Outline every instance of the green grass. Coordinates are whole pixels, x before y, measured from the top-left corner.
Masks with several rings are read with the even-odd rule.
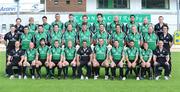
[[[102,79],[94,80],[93,79],[87,80],[78,80],[80,79],[73,80],[69,79],[65,80],[56,80],[58,79],[52,80],[47,80],[43,79],[39,80],[30,80],[32,79],[24,80],[17,80],[19,79],[10,80],[6,77],[4,75],[5,55],[5,53],[4,52],[0,52],[0,92],[179,92],[180,86],[180,61],[179,63],[180,57],[180,53],[172,53],[173,68],[172,73],[172,77],[170,80],[166,81],[162,78],[161,80],[157,81],[153,80],[151,81],[147,80],[137,81],[133,79],[128,79],[125,81],[113,80],[115,81],[107,80],[107,81]]]

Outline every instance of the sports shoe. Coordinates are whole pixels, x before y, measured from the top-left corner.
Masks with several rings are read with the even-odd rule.
[[[164,77],[165,80],[169,80],[169,77],[167,76]]]
[[[35,76],[32,76],[33,81],[35,78]]]
[[[109,77],[106,75],[105,78],[105,80],[108,80]]]
[[[84,76],[82,74],[80,79],[83,80],[84,80]]]
[[[90,79],[86,76],[85,79],[86,80]]]
[[[23,77],[20,75],[19,74],[18,79],[21,79]]]
[[[122,80],[126,80],[126,77],[123,77]]]
[[[98,76],[94,76],[94,80],[97,80],[98,78]]]
[[[27,79],[27,76],[25,74],[24,79]]]
[[[136,80],[140,80],[140,78],[138,77],[136,77]]]
[[[158,77],[155,77],[155,80],[159,80],[160,76],[156,76]]]
[[[14,79],[14,75],[12,75],[8,78],[11,80]]]

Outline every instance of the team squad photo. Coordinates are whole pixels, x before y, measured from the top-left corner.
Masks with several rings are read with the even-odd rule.
[[[20,17],[15,20],[16,24],[10,26],[10,31],[4,35],[4,39],[6,47],[6,66],[5,71],[6,75],[9,79],[13,79],[17,76],[18,79],[25,79],[29,78],[33,79],[53,79],[64,80],[69,78],[73,79],[77,79],[86,80],[91,79],[98,80],[100,75],[104,77],[100,77],[106,80],[129,80],[129,75],[133,75],[135,77],[130,77],[131,79],[140,80],[146,79],[151,80],[159,80],[160,76],[164,74],[164,79],[169,80],[171,76],[172,65],[171,60],[171,53],[170,49],[173,44],[173,36],[168,32],[169,28],[168,24],[163,21],[164,17],[159,15],[158,19],[159,23],[155,24],[150,23],[147,17],[144,17],[142,23],[136,23],[136,16],[132,14],[128,16],[130,20],[128,23],[124,23],[119,20],[119,16],[113,16],[113,20],[109,24],[103,20],[103,13],[97,13],[95,17],[98,19],[93,23],[88,22],[88,16],[85,14],[81,16],[82,22],[77,22],[74,18],[76,15],[70,13],[68,16],[67,22],[63,23],[61,20],[61,16],[59,13],[55,13],[55,21],[50,24],[48,22],[49,17],[43,15],[41,21],[42,19],[43,24],[34,24],[35,19],[32,17],[27,18],[29,22],[24,25],[21,24],[22,21]],[[43,78],[42,69],[43,66],[45,69],[45,75]]]

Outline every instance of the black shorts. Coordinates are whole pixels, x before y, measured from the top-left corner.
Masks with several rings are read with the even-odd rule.
[[[29,61],[27,62],[31,65],[33,61]]]
[[[45,66],[46,59],[39,59],[39,60],[42,64],[42,66]]]
[[[97,60],[100,66],[102,65],[102,63],[106,60]]]
[[[52,61],[55,65],[56,66],[57,66],[60,60],[52,60]]]
[[[119,65],[117,64],[121,61],[119,60],[113,60],[116,65]]]
[[[69,64],[74,60],[66,60]]]

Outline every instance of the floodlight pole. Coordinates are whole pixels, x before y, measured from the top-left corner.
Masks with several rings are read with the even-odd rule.
[[[177,30],[180,31],[180,0],[176,0],[177,4]]]

